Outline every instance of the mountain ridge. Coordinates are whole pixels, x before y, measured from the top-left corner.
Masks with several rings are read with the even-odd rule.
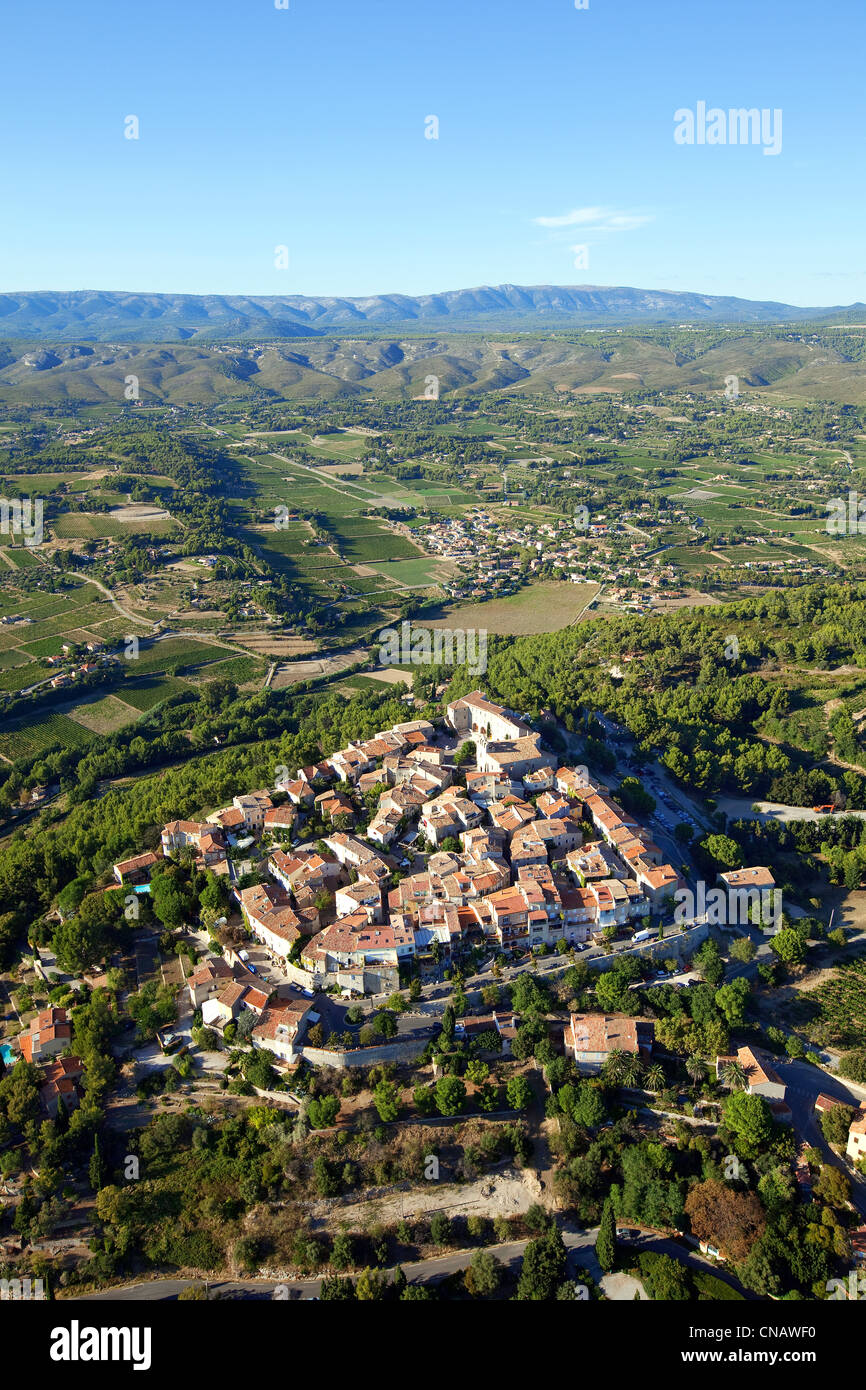
[[[771,300],[752,300],[687,291],[647,290],[629,286],[553,285],[523,286],[503,283],[415,296],[394,293],[363,296],[259,295],[198,295],[101,290],[0,292],[0,337],[60,341],[202,342],[216,338],[314,338],[337,330],[388,331],[434,328],[451,332],[476,331],[486,328],[554,328],[695,323],[774,324],[866,310],[866,305],[832,306],[797,306]]]
[[[834,400],[846,404],[866,404],[866,353],[860,355],[857,333],[849,353],[847,336],[765,326],[712,325],[685,332],[663,328],[618,329],[604,333],[521,333],[512,341],[467,333],[363,336],[337,333],[265,343],[73,343],[33,341],[29,344],[0,341],[0,402],[125,403],[129,378],[137,380],[143,404],[210,405],[231,398],[254,397],[264,400],[327,400],[346,395],[397,401],[423,398],[432,376],[444,396],[474,396],[491,391],[554,395],[566,400],[575,392],[677,390],[722,393],[731,373],[739,379],[741,391],[766,392],[781,398]]]

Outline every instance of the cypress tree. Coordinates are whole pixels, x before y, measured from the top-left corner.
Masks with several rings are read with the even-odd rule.
[[[617,1260],[617,1249],[615,1219],[612,1204],[608,1198],[604,1204],[597,1241],[595,1247],[595,1252],[602,1270],[606,1273],[614,1270]]]

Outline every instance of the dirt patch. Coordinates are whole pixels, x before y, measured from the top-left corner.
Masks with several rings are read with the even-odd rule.
[[[337,477],[350,474],[354,477],[362,477],[364,469],[362,462],[348,459],[343,462],[336,462],[332,464],[324,465],[318,467],[317,471],[332,476]]]
[[[403,683],[411,687],[412,679],[412,674],[395,668],[386,668],[373,670],[369,673],[377,680],[392,684],[398,684]]]
[[[282,664],[276,672],[271,683],[271,688],[277,690],[284,689],[298,682],[325,675],[335,675],[367,658],[367,653],[359,648],[352,651],[329,657],[325,656],[315,659],[295,661]]]
[[[446,1211],[449,1215],[497,1217],[523,1215],[533,1204],[544,1200],[544,1193],[533,1170],[506,1168],[494,1174],[489,1174],[471,1183],[457,1184],[429,1184],[427,1188],[395,1191],[393,1187],[369,1190],[361,1200],[343,1204],[332,1201],[316,1201],[311,1213],[316,1224],[348,1225],[356,1230],[377,1224],[395,1224],[404,1218],[428,1217],[437,1211]],[[430,1134],[431,1145],[435,1143],[435,1131]]]
[[[252,655],[268,656],[284,660],[297,656],[303,656],[316,651],[316,642],[301,638],[276,634],[232,632],[230,636],[233,643],[248,649]]]
[[[654,611],[664,611],[688,607],[709,606],[719,604],[721,600],[713,595],[690,589],[682,597],[666,599],[660,595],[653,596],[652,606]]]
[[[108,513],[109,517],[116,521],[133,524],[138,523],[170,519],[170,513],[166,510],[148,504],[140,503],[110,509]]]

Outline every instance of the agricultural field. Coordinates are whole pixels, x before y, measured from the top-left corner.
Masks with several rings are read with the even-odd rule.
[[[396,559],[388,563],[370,563],[370,567],[386,579],[402,587],[416,588],[427,586],[434,586],[454,572],[452,567],[433,556],[423,556],[416,559]]]
[[[132,707],[141,714],[147,713],[171,695],[180,693],[189,689],[188,683],[171,677],[156,675],[148,677],[125,681],[122,688],[122,697],[123,703]]]
[[[450,609],[446,618],[434,619],[427,624],[432,627],[452,627],[498,634],[529,635],[537,633],[556,631],[574,622],[598,591],[598,586],[593,584],[540,583],[528,587],[511,596],[470,604],[460,604]]]
[[[6,667],[0,667],[0,690],[9,693],[17,692],[30,686],[45,678],[46,672],[36,662],[26,662]],[[5,656],[9,655],[18,656],[19,652],[1,654]]]
[[[156,537],[170,537],[178,530],[177,523],[170,517],[158,514],[129,516],[79,512],[64,512],[51,523],[51,529],[58,538],[83,540],[113,538],[133,533]]]
[[[90,585],[82,584],[53,599],[43,595],[21,596],[4,593],[3,598],[8,616],[19,616],[27,621],[0,626],[0,653],[17,653],[20,659],[33,658],[37,659],[60,654],[63,644],[70,642],[105,641],[106,634],[101,629],[102,624],[119,622],[117,613],[108,599],[103,597]],[[128,622],[119,624],[129,631]]]
[[[385,525],[370,518],[351,518],[343,517],[336,526],[338,541],[342,554],[351,562],[364,562],[373,564],[378,561],[402,559],[416,559],[419,555],[418,548],[406,538],[388,529]]]
[[[102,735],[111,733],[138,719],[142,712],[114,694],[109,694],[101,697],[83,701],[65,711],[71,719],[96,735]]]
[[[168,671],[178,667],[184,670],[222,662],[233,654],[231,649],[187,638],[170,638],[140,646],[138,657],[129,663],[136,676]]]
[[[848,1048],[862,1046],[866,1028],[866,959],[860,958],[843,964],[832,978],[808,993],[799,993],[792,1013],[802,1024],[807,1034],[822,1044]]]
[[[93,742],[94,734],[66,715],[55,711],[30,718],[8,721],[0,731],[0,757],[9,762],[21,757],[33,757],[42,753],[54,743],[67,748],[86,748]]]
[[[7,567],[12,570],[25,570],[34,569],[40,566],[42,562],[35,549],[24,546],[3,547],[1,554]]]

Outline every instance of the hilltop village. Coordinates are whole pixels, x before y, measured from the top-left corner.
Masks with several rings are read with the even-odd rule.
[[[334,988],[357,996],[387,994],[401,986],[401,967],[457,962],[475,946],[492,947],[512,958],[562,942],[577,949],[650,924],[683,881],[641,825],[612,800],[608,788],[574,767],[559,766],[527,723],[477,691],[448,705],[445,728],[422,720],[400,723],[281,780],[274,790],[241,794],[202,821],[172,820],[161,832],[161,856],[192,854],[195,866],[227,877],[245,924],[281,983],[311,991]],[[277,1046],[277,1017],[298,1002],[267,1004],[261,985],[250,980],[246,996],[233,979],[220,987],[216,962],[197,967],[197,980],[214,980],[214,999],[204,1005],[205,1023],[229,1022],[251,1006],[263,1016],[252,1039],[286,1057],[291,1051]],[[160,854],[145,851],[113,868],[120,888],[145,891]],[[257,882],[245,884],[254,861],[262,871]],[[310,841],[313,824],[325,831]]]
[[[336,1271],[364,1262],[365,1234],[344,1236],[352,1189],[387,1183],[405,1170],[415,1217],[380,1236],[378,1251],[411,1248],[415,1259],[464,1236],[420,1182],[418,1164],[459,1140],[453,1178],[486,1214],[466,1229],[485,1232],[494,1193],[496,1241],[522,1240],[564,1200],[594,1223],[601,1209],[595,1196],[583,1196],[584,1169],[566,1160],[576,1136],[593,1134],[623,1166],[650,1161],[658,1125],[671,1126],[685,1150],[682,1173],[659,1206],[652,1187],[615,1197],[623,1215],[642,1229],[615,1231],[614,1243],[641,1239],[640,1270],[649,1288],[664,1270],[660,1231],[684,1231],[705,1262],[735,1264],[740,1248],[717,1210],[704,1217],[694,1193],[715,1196],[713,1159],[701,1180],[688,1156],[755,1131],[805,1213],[832,1199],[847,1212],[833,1237],[837,1259],[866,1257],[866,1227],[857,1225],[866,1139],[866,1105],[812,1064],[807,1089],[754,1041],[741,1041],[750,983],[732,971],[729,982],[705,912],[682,917],[671,910],[686,881],[645,828],[586,767],[559,760],[532,722],[475,691],[449,702],[444,717],[399,721],[308,766],[277,768],[273,789],[244,791],[197,819],[169,819],[155,844],[113,864],[112,883],[93,898],[114,902],[132,924],[138,991],[126,993],[115,958],[70,983],[47,948],[37,946],[33,968],[59,1002],[38,1009],[4,1049],[6,1104],[41,1134],[80,1136],[103,1114],[87,1178],[32,1214],[31,1183],[43,1183],[44,1154],[31,1174],[3,1169],[15,1235],[0,1237],[0,1256],[75,1282],[112,1277],[128,1266],[117,1242],[123,1210],[135,1211],[140,1267],[230,1268],[262,1276],[264,1250],[281,1249],[276,1277],[298,1279],[328,1258]],[[263,1219],[262,1182],[250,1180],[227,1243],[213,1228],[195,1257],[196,1232],[148,1234],[148,1188],[138,1197],[106,1179],[100,1144],[129,1149],[129,1130],[185,1141],[202,1125],[227,1125],[225,1145],[242,1125],[287,1149],[284,1187],[318,1200],[315,1236],[288,1243],[247,1235]],[[182,920],[155,945],[146,902],[163,923],[178,885],[196,880],[199,924]],[[772,871],[752,865],[717,875],[723,890],[773,890]],[[310,1297],[355,1296],[337,1273],[307,1285]],[[506,1161],[476,1198],[478,1163]],[[556,1121],[556,1160],[545,1159],[544,1115]],[[827,1164],[814,1144],[816,1119],[823,1131]],[[380,1160],[411,1143],[413,1158]],[[137,1025],[134,1039],[124,1035],[123,1010]],[[762,933],[748,921],[744,939]]]

